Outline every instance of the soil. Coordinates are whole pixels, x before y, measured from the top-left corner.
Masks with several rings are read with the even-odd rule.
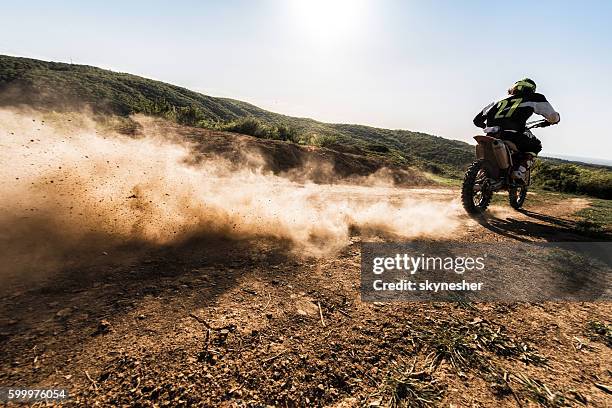
[[[353,231],[350,244],[332,257],[312,258],[297,255],[287,242],[266,238],[238,241],[203,235],[177,245],[158,247],[130,244],[110,251],[100,248],[96,261],[34,282],[12,282],[0,291],[1,330],[0,383],[4,386],[40,386],[69,388],[71,395],[65,406],[323,406],[343,407],[392,405],[423,406],[609,406],[612,399],[602,386],[612,385],[610,344],[589,329],[591,322],[611,323],[612,308],[609,303],[371,303],[360,301],[360,244],[363,239],[389,240]],[[578,231],[572,213],[588,204],[588,200],[561,197],[552,204],[528,198],[525,211],[518,213],[506,205],[492,207],[489,216],[477,221],[464,216],[462,228],[448,242],[489,242],[594,240]],[[456,188],[411,190],[398,188],[398,194],[415,194],[433,201],[454,201],[460,194]],[[484,335],[503,340],[503,347],[494,348],[481,340]]]

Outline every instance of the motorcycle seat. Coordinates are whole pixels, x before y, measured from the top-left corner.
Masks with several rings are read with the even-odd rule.
[[[496,138],[486,135],[477,135],[473,138],[479,143],[485,143],[492,142],[497,139]]]

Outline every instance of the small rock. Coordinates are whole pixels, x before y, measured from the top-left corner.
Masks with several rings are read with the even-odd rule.
[[[141,314],[137,316],[137,319],[139,320],[143,320],[147,317],[143,314]]]
[[[98,326],[96,332],[94,332],[94,335],[103,334],[110,332],[111,328],[111,323],[104,319],[100,321]]]
[[[230,331],[226,329],[223,329],[219,331],[219,336],[218,340],[219,344],[225,344],[227,341],[228,336],[230,332]]]
[[[72,313],[73,309],[69,307],[59,310],[56,314],[56,317],[61,318],[65,318],[69,316]]]

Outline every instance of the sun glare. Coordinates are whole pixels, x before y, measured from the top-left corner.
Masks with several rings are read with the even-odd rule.
[[[337,42],[352,38],[359,33],[359,29],[367,17],[367,6],[368,0],[292,0],[290,4],[296,23],[296,27],[307,36],[314,40],[328,42]]]

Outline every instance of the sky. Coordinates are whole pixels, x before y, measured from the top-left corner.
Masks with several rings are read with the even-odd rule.
[[[536,131],[544,146],[543,154],[612,159],[612,137],[608,121],[612,116],[612,1],[509,1],[313,0],[121,1],[54,1],[4,2],[0,16],[0,54],[86,64],[161,80],[207,94],[243,100],[275,112],[337,123],[357,123],[386,128],[414,130],[469,142],[478,131],[471,120],[485,105],[504,96],[508,87],[519,78],[531,77],[561,115],[561,124]]]

